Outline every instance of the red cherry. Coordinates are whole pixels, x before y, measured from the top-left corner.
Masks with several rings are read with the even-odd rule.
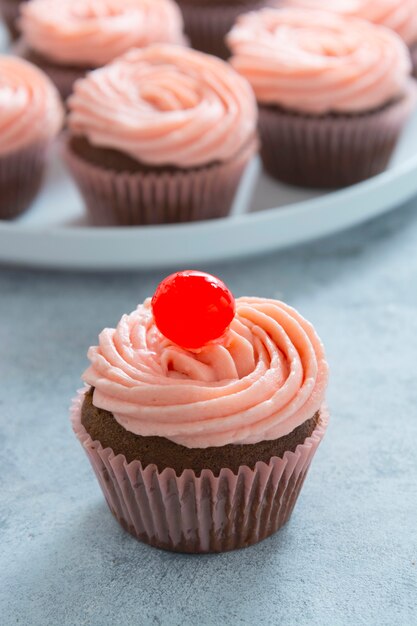
[[[235,314],[235,302],[232,293],[220,279],[205,273],[191,270],[176,273],[169,276],[159,284],[153,297],[152,302],[153,313],[156,325],[162,334],[176,344],[187,349],[197,349],[212,341],[221,337],[230,324]]]

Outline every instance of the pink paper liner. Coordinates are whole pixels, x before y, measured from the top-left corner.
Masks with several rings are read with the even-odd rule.
[[[6,220],[16,217],[25,211],[30,205],[36,196],[42,184],[45,167],[47,144],[34,145],[23,148],[13,153],[0,156],[0,219]]]
[[[63,65],[58,65],[43,59],[31,51],[26,44],[22,37],[13,45],[13,52],[18,56],[34,64],[42,70],[51,80],[55,84],[64,102],[72,94],[74,83],[79,79],[84,77],[90,69],[86,68],[67,67]]]
[[[266,2],[259,0],[248,0],[240,2],[216,4],[210,4],[209,0],[202,4],[195,2],[184,2],[184,0],[179,0],[178,3],[182,11],[185,27],[185,31],[189,38],[193,48],[226,59],[230,56],[230,51],[226,45],[225,40],[226,35],[231,29],[239,15],[246,12],[259,9],[265,6]]]
[[[266,171],[278,180],[297,186],[315,188],[336,188],[355,184],[378,174],[385,170],[402,131],[416,105],[417,97],[417,87],[414,81],[410,80],[407,93],[402,99],[377,111],[365,114],[346,116],[341,115],[311,116],[295,113],[274,107],[260,105],[259,128],[261,143],[261,155]]]
[[[7,27],[10,36],[12,40],[16,40],[19,36],[19,30],[16,23],[17,19],[19,15],[19,7],[23,2],[23,0],[19,1],[15,0],[0,0],[0,13]]]
[[[258,149],[257,140],[253,140],[232,160],[199,168],[179,170],[169,169],[145,170],[133,173],[116,171],[100,167],[85,160],[74,153],[67,138],[64,145],[64,158],[84,198],[92,223],[96,225],[118,225],[122,226],[159,224],[194,221],[224,217],[229,214],[240,180],[248,163]]]
[[[322,407],[319,424],[310,437],[293,452],[287,451],[282,458],[273,457],[268,464],[259,461],[253,470],[246,466],[241,466],[237,474],[224,467],[216,477],[211,470],[203,470],[198,477],[190,468],[177,477],[174,469],[166,468],[160,473],[155,465],[149,465],[144,469],[139,461],[127,462],[123,454],[116,456],[110,448],[104,449],[99,441],[93,441],[81,422],[81,410],[85,389],[77,394],[71,409],[71,420],[73,429],[89,459],[110,509],[123,528],[139,540],[152,546],[176,552],[195,553],[223,552],[253,545],[274,533],[289,520],[315,453],[325,433],[328,422],[328,411]]]

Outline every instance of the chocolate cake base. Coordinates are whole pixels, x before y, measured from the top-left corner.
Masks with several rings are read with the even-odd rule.
[[[189,448],[176,444],[166,438],[156,437],[143,437],[126,431],[116,420],[110,412],[95,407],[93,403],[93,390],[91,389],[86,393],[82,408],[81,419],[82,424],[93,440],[99,441],[104,448],[111,448],[116,455],[123,454],[129,463],[138,459],[144,469],[149,465],[156,465],[160,473],[166,468],[172,468],[178,476],[182,474],[184,470],[192,469],[197,476],[205,469],[211,470],[216,477],[223,468],[229,468],[236,474],[241,466],[246,466],[253,469],[258,461],[268,463],[272,457],[282,458],[286,451],[292,452],[310,436],[317,426],[319,419],[318,412],[310,419],[305,422],[289,434],[276,440],[266,441],[251,445],[228,445],[220,447],[211,447],[203,449],[195,448]]]

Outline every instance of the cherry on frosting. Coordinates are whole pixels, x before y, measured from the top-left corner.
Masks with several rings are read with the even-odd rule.
[[[167,338],[181,347],[188,349],[197,349],[222,336],[230,324],[235,314],[235,301],[231,292],[223,282],[217,277],[201,272],[189,270],[173,274],[164,279],[158,286],[152,299],[152,308],[156,325],[161,333]]]

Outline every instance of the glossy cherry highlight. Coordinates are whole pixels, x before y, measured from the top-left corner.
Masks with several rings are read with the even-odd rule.
[[[152,306],[155,322],[160,332],[171,341],[186,349],[198,349],[222,336],[232,321],[235,314],[235,301],[231,292],[223,282],[218,278],[206,273],[189,270],[170,275],[160,283],[152,299]]]

